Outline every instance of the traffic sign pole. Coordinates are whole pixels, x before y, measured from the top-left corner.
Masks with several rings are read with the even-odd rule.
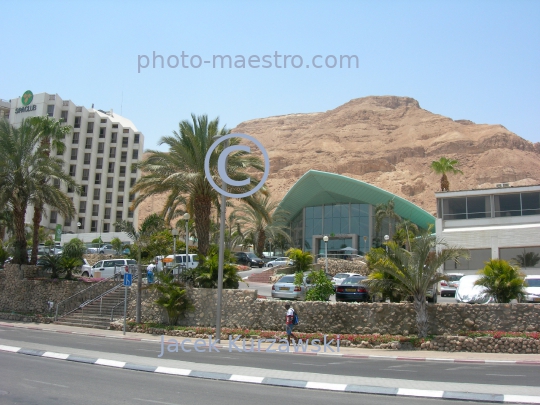
[[[123,335],[125,335],[126,331],[126,323],[127,303],[127,290],[132,284],[132,274],[130,273],[125,273],[123,283],[125,291],[124,308],[124,318],[123,331]]]

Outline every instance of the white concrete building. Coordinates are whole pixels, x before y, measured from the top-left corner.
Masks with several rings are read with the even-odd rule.
[[[540,274],[540,261],[535,263],[534,256],[540,254],[540,185],[534,186],[510,187],[504,182],[497,188],[474,190],[440,192],[436,193],[437,205],[436,233],[438,238],[445,240],[448,244],[468,249],[470,253],[470,260],[462,260],[458,265],[452,261],[446,263],[444,267],[445,272],[460,272],[466,274],[474,274],[484,266],[484,262],[493,259],[514,260],[521,263],[522,270],[527,274]]]
[[[49,116],[58,120],[61,119],[74,128],[64,141],[66,147],[63,155],[65,172],[70,174],[83,189],[80,195],[62,185],[67,194],[72,198],[77,214],[74,220],[63,219],[57,212],[46,207],[46,216],[42,221],[42,225],[54,230],[59,223],[64,234],[80,234],[86,243],[102,234],[102,241],[110,241],[115,235],[106,235],[115,231],[113,224],[122,219],[132,221],[137,228],[138,213],[129,209],[134,197],[129,191],[140,176],[139,170],[132,169],[132,164],[137,162],[142,158],[144,138],[131,121],[113,112],[78,106],[69,100],[64,100],[57,94],[42,93],[34,95],[27,91],[23,96],[10,100],[9,122],[16,127],[24,119],[36,116]],[[29,206],[26,222],[30,224],[34,209]],[[5,111],[0,111],[0,115],[4,115]]]

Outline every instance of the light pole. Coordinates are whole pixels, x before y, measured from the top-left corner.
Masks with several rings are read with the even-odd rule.
[[[185,221],[185,239],[186,259],[186,267],[187,269],[188,253],[188,249],[189,237],[188,232],[189,234],[188,227],[188,223],[190,218],[190,214],[189,213],[185,213],[183,216],[183,218]]]
[[[364,244],[364,257],[367,251],[367,241],[368,237],[367,236],[363,236]]]
[[[325,272],[327,275],[328,271],[328,265],[327,248],[327,244],[329,239],[328,236],[325,235],[323,238],[323,239],[325,243]]]
[[[178,229],[174,228],[172,229],[173,241],[173,251],[174,263],[176,263],[176,238],[179,234],[179,233]]]
[[[386,252],[388,255],[388,246],[387,244],[390,238],[389,239],[389,235],[385,235],[384,237],[386,248]]]

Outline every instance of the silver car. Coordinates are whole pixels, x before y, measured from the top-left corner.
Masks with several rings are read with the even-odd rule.
[[[479,285],[475,285],[475,282],[482,277],[479,275],[466,275],[461,278],[455,294],[455,298],[458,303],[483,304],[493,302],[493,297],[486,292],[486,288]]]
[[[285,275],[275,283],[272,287],[271,294],[272,298],[280,299],[297,300],[305,300],[307,292],[311,287],[306,276],[305,276],[301,285],[297,287],[294,283],[295,275]]]

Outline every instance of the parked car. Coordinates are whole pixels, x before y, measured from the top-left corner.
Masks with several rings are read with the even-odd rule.
[[[119,275],[122,279],[125,273],[132,273],[132,274],[137,272],[137,264],[136,260],[130,259],[113,259],[111,260],[102,260],[93,265],[90,271],[89,277],[95,277],[95,272],[97,271],[101,272],[101,278],[107,278],[112,277],[116,274],[120,274]],[[82,275],[85,276],[84,272]]]
[[[261,269],[264,265],[264,261],[251,252],[237,252],[234,254],[236,259],[237,264],[248,265],[246,266],[253,267],[257,266]]]
[[[475,282],[480,279],[481,275],[466,275],[461,278],[459,285],[456,290],[455,298],[458,303],[485,304],[493,301],[493,297],[486,293],[485,287],[476,285],[475,286]]]
[[[162,271],[165,264],[165,268],[174,269],[172,273],[177,274],[183,269],[188,268],[188,269],[195,268],[199,265],[198,256],[197,254],[188,254],[186,259],[186,254],[178,254],[174,257],[173,255],[169,255],[164,258],[161,256],[155,257],[154,263],[157,263],[156,266],[157,271]]]
[[[292,265],[292,261],[290,258],[286,257],[279,257],[274,260],[270,261],[266,264],[267,267],[271,267],[285,265]]]
[[[361,276],[353,276],[343,279],[340,285],[336,286],[336,302],[370,302],[371,300],[367,286],[364,285],[363,282],[367,277]]]
[[[532,275],[530,276],[526,276],[525,279],[527,285],[525,289],[525,293],[524,302],[540,302],[540,275]]]
[[[285,275],[278,280],[272,287],[271,294],[272,298],[294,300],[305,300],[307,291],[311,288],[311,285],[309,284],[307,276],[305,275],[301,286],[296,286],[294,283],[295,275]]]
[[[449,296],[454,298],[460,279],[465,275],[461,273],[446,273],[448,280],[444,280],[440,282],[440,292],[441,297]]]
[[[103,244],[99,249],[99,253],[104,254],[115,254],[116,252],[115,248],[114,250],[111,244]]]
[[[352,273],[339,273],[334,276],[333,277],[331,281],[333,285],[335,290],[337,286],[341,285],[342,282],[346,279],[350,277],[361,277],[361,275],[360,274]]]
[[[88,259],[83,258],[83,264],[81,267],[81,275],[84,277],[89,277],[90,274],[92,274],[92,267],[87,260]]]

